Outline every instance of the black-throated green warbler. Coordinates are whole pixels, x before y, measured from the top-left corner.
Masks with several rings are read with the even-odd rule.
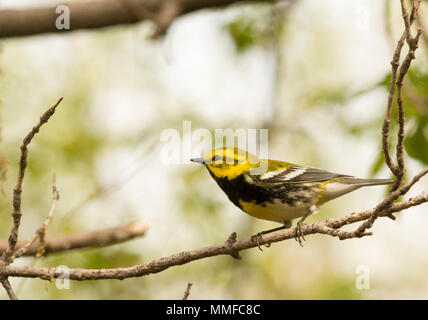
[[[309,215],[318,211],[319,206],[328,201],[365,186],[370,186],[391,184],[394,180],[388,179],[361,179],[348,175],[333,173],[319,169],[276,160],[259,159],[255,155],[237,148],[217,148],[202,158],[193,158],[191,161],[203,164],[220,187],[226,194],[232,203],[248,214],[256,218],[283,223],[282,227],[264,231],[257,235],[264,234],[272,231],[291,227],[291,221],[296,218],[301,217],[297,224],[296,237],[300,244],[302,239],[301,226],[304,221]]]

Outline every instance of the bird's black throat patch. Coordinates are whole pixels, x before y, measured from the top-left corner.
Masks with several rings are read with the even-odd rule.
[[[250,183],[245,179],[245,175],[242,174],[233,179],[229,179],[226,177],[217,177],[209,170],[208,170],[213,178],[228,197],[232,203],[242,209],[240,202],[241,200],[245,202],[254,202],[257,204],[262,206],[269,202],[272,202],[276,199],[289,205],[294,205],[298,202],[306,202],[310,199],[305,195],[309,188],[306,186],[285,183],[280,185],[262,187],[258,185]]]

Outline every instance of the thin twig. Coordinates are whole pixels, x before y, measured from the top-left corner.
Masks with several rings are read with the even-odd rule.
[[[407,8],[407,3],[406,5],[407,0],[400,0],[401,4],[402,15],[405,27],[405,31],[407,43],[410,45],[412,40],[411,29],[411,24],[408,11]],[[415,1],[413,1],[413,8],[415,8]]]
[[[56,109],[63,99],[64,98],[60,98],[55,105],[48,109],[41,117],[39,122],[27,135],[24,139],[22,144],[20,148],[21,150],[21,154],[19,164],[19,172],[17,182],[13,192],[13,214],[12,212],[13,224],[9,238],[9,245],[7,250],[3,254],[1,260],[8,264],[12,262],[11,258],[14,252],[16,244],[18,239],[18,235],[21,217],[22,216],[21,209],[21,200],[22,186],[26,167],[27,163],[28,147],[34,137],[39,131],[42,125],[48,122],[50,118],[55,112]]]
[[[399,66],[401,51],[404,44],[405,38],[405,33],[404,31],[397,44],[391,64],[392,67],[391,78],[389,89],[388,101],[382,129],[383,146],[383,150],[385,157],[385,161],[387,165],[390,169],[393,174],[396,175],[398,171],[397,166],[393,162],[390,154],[389,145],[389,135],[391,116],[392,109],[392,105],[394,100],[395,90],[395,86],[397,70]]]
[[[189,294],[190,296],[190,291],[193,284],[189,282],[186,289],[182,300],[188,300]]]
[[[396,180],[391,190],[392,191],[396,190],[400,185],[403,179],[405,172],[404,147],[404,142],[405,134],[404,130],[405,122],[405,112],[402,95],[403,80],[406,74],[410,67],[411,62],[415,57],[414,53],[418,46],[418,41],[421,34],[421,30],[419,29],[416,37],[412,40],[414,44],[409,49],[408,53],[401,66],[399,76],[396,83],[397,87],[397,93],[398,115],[399,129],[397,135],[397,148],[396,153],[397,157],[398,169],[396,176]]]
[[[391,68],[392,66],[387,106],[382,129],[383,149],[385,157],[385,161],[391,171],[395,176],[399,175],[399,170],[398,166],[394,164],[391,158],[389,147],[389,134],[391,117],[392,105],[394,100],[396,80],[397,78],[397,71],[400,65],[400,58],[402,49],[407,38],[408,31],[415,20],[417,16],[417,12],[419,8],[420,1],[417,1],[416,6],[414,3],[410,18],[408,18],[407,7],[405,5],[403,10],[402,8],[403,15],[407,17],[403,18],[405,21],[405,29],[397,43],[391,63]],[[402,119],[398,135],[399,139],[401,139],[401,132],[404,132],[404,114],[401,114]],[[401,150],[402,143],[397,142],[397,149]],[[397,190],[399,182],[396,187],[393,188]],[[403,77],[406,73],[402,73]]]
[[[32,239],[19,249],[15,251],[11,258],[12,261],[17,258],[25,254],[35,242],[39,240],[40,244],[38,248],[37,256],[40,257],[45,253],[45,238],[46,230],[52,219],[52,218],[56,204],[59,198],[59,194],[57,190],[55,173],[54,172],[52,184],[52,188],[53,198],[50,210],[48,215],[42,226],[37,229]]]
[[[425,25],[424,24],[422,17],[422,13],[419,11],[416,17],[416,22],[417,20],[418,26],[421,30],[422,28],[422,38],[423,42],[425,45],[425,49],[428,50],[428,40],[426,32],[427,29]]]
[[[1,278],[0,277],[0,281],[2,285],[7,293],[10,300],[18,300],[16,295],[13,289],[10,284],[9,280],[5,277]]]
[[[405,131],[404,133],[405,121],[405,111],[403,103],[402,94],[403,81],[406,74],[410,67],[411,62],[415,57],[415,52],[418,47],[418,43],[421,32],[419,28],[416,37],[413,37],[411,31],[411,26],[417,17],[417,13],[421,0],[413,0],[413,8],[410,17],[407,9],[406,0],[401,0],[402,14],[405,26],[405,31],[407,43],[409,47],[409,50],[399,69],[399,75],[396,82],[397,90],[398,120],[399,128],[397,134],[396,156],[398,169],[395,174],[396,178],[394,184],[391,189],[390,192],[397,190],[401,184],[405,173],[404,145]]]

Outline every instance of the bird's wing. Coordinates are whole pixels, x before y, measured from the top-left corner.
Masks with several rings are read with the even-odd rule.
[[[283,162],[284,166],[281,166],[279,161],[276,161],[275,165],[268,165],[265,172],[260,171],[250,172],[250,176],[255,183],[271,184],[286,183],[295,183],[320,182],[330,180],[336,178],[353,178],[352,176],[334,173],[315,168],[302,166]]]

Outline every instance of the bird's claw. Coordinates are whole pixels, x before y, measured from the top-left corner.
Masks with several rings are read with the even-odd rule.
[[[252,241],[257,243],[257,247],[258,247],[260,251],[263,251],[260,245],[260,240],[262,236],[279,230],[286,229],[291,227],[291,221],[284,221],[284,225],[280,227],[264,231],[260,232],[255,235],[254,234],[251,238]],[[265,247],[268,248],[271,246],[271,243],[268,243],[264,244]]]
[[[298,241],[300,246],[303,247],[302,240],[305,241],[306,241],[305,237],[304,236],[301,228],[302,226],[302,221],[299,221],[297,224],[296,229],[296,233],[295,240]]]
[[[260,241],[263,234],[264,233],[260,232],[255,235],[253,235],[251,239],[252,239],[252,241],[257,243],[257,246],[260,251],[264,251],[263,250],[260,244]],[[268,248],[272,245],[270,244],[265,244],[265,247]]]

